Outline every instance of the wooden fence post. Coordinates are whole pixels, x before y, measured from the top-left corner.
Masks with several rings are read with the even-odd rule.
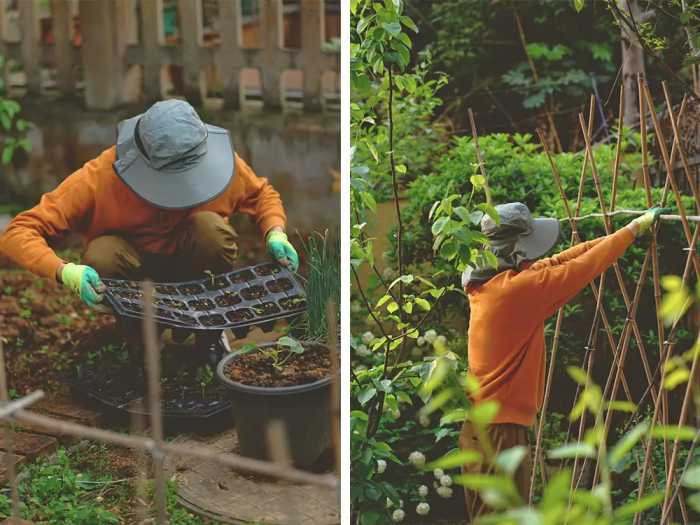
[[[23,0],[18,3],[20,17],[21,35],[21,52],[23,67],[26,77],[27,91],[27,95],[34,96],[38,96],[41,91],[41,56],[39,42],[38,11],[37,0]]]
[[[282,30],[282,0],[264,0],[263,11],[264,47],[262,54],[261,74],[262,78],[263,100],[266,109],[279,109],[281,105],[280,92],[280,86],[281,64],[280,57],[284,53],[281,48]]]
[[[303,62],[303,101],[305,110],[318,111],[321,107],[322,45],[325,38],[325,11],[324,0],[301,0],[300,7],[301,31],[301,43]]]
[[[72,51],[72,47],[71,37],[73,21],[72,11],[70,2],[66,0],[51,0],[51,11],[53,20],[54,46],[54,54],[57,71],[57,86],[59,90],[63,95],[67,95],[73,92],[75,85],[75,79],[73,74]]]
[[[219,15],[220,23],[221,46],[217,55],[218,67],[224,86],[223,94],[225,106],[230,109],[238,109],[240,105],[240,72],[244,64],[242,46],[242,27],[241,0],[230,0],[219,3],[220,11]]]
[[[202,14],[202,0],[178,0],[178,8],[181,42],[184,91],[185,96],[192,105],[201,105],[202,97],[199,80],[201,71],[200,52],[203,40]]]
[[[141,0],[141,43],[143,50],[143,87],[145,100],[149,103],[160,99],[162,95],[160,51],[164,39],[163,22],[163,9],[162,0]]]
[[[97,2],[90,0],[80,0],[81,33],[83,38],[82,55],[85,84],[85,101],[88,108],[108,110],[116,107],[121,103],[122,85],[124,74],[123,54],[124,50],[124,39],[121,27],[118,26],[119,12],[126,4],[113,0],[104,0]]]

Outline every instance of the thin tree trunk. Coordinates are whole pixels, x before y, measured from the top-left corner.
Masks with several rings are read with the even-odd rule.
[[[624,125],[637,126],[639,122],[639,110],[637,103],[639,97],[638,90],[637,78],[640,73],[643,79],[645,76],[644,51],[633,31],[625,24],[621,22],[622,68],[622,80],[624,87],[625,106],[624,111]],[[626,16],[636,20],[640,20],[640,9],[637,0],[617,0],[617,6]]]

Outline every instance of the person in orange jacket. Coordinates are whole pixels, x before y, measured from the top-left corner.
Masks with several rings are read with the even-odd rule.
[[[517,202],[495,206],[499,219],[498,224],[486,214],[481,221],[481,230],[489,241],[489,248],[498,259],[498,267],[468,267],[462,275],[462,284],[468,296],[470,307],[468,335],[468,371],[479,382],[479,389],[471,396],[474,403],[495,399],[500,408],[486,432],[489,444],[483,443],[476,428],[468,420],[464,422],[459,439],[460,449],[480,451],[483,461],[463,466],[464,473],[486,473],[492,470],[486,457],[489,448],[494,453],[517,446],[529,447],[527,434],[542,403],[545,378],[545,348],[544,321],[570,300],[595,278],[609,268],[637,237],[648,230],[666,209],[652,208],[613,234],[579,244],[549,258],[539,259],[552,249],[560,238],[559,220],[551,218],[533,218],[527,205]],[[529,451],[516,473],[514,481],[522,497],[527,500],[531,472]],[[468,515],[472,520],[487,510],[477,493],[465,490]]]
[[[104,287],[99,277],[139,280],[146,278],[163,281],[179,281],[204,277],[206,272],[223,273],[232,268],[237,255],[236,234],[227,219],[233,212],[252,215],[266,240],[269,254],[295,272],[300,261],[285,233],[286,215],[279,195],[265,178],[258,178],[248,165],[233,151],[228,131],[202,122],[192,105],[180,100],[166,100],[154,104],[145,113],[119,122],[117,134],[117,143],[70,175],[54,190],[44,195],[36,206],[15,216],[0,238],[0,251],[20,266],[41,276],[57,280],[75,293],[89,306],[98,308],[102,306]],[[80,265],[64,261],[50,248],[47,241],[69,231],[83,234],[88,242]],[[197,333],[198,345],[208,348],[212,362],[228,350],[223,332]],[[131,350],[141,354],[141,331],[137,321],[120,319],[120,325]]]

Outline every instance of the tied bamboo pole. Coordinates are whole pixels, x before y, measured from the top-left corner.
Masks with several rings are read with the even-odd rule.
[[[12,422],[8,422],[4,425],[5,454],[5,463],[11,491],[11,521],[19,523],[21,520],[19,489],[16,473],[16,457],[14,453],[14,430]],[[3,340],[0,337],[0,400],[6,405],[9,400],[5,366]]]
[[[151,452],[154,469],[156,521],[157,525],[165,525],[167,521],[166,504],[166,485],[164,469],[163,436],[163,429],[161,407],[161,378],[158,336],[158,332],[155,321],[153,299],[154,288],[152,281],[144,281],[143,286],[143,298],[144,309],[143,328],[145,352],[145,361],[148,383],[149,413],[152,439],[154,444]]]

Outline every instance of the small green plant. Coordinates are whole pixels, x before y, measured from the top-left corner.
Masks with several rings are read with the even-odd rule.
[[[209,365],[206,365],[197,369],[196,378],[200,386],[202,397],[205,397],[206,391],[209,386],[213,383],[214,379],[214,375],[212,369]]]
[[[304,245],[308,266],[308,276],[306,284],[306,299],[307,307],[305,333],[306,338],[310,340],[324,340],[327,336],[328,325],[327,320],[327,305],[332,302],[336,311],[336,320],[340,320],[340,243],[337,235],[331,236],[327,230],[324,234],[316,233],[310,236]]]
[[[239,355],[244,355],[254,352],[258,352],[270,360],[275,370],[279,371],[283,370],[286,362],[294,355],[304,354],[305,349],[300,342],[293,338],[288,336],[283,336],[277,340],[275,346],[262,347],[252,343],[244,345],[235,353]]]

